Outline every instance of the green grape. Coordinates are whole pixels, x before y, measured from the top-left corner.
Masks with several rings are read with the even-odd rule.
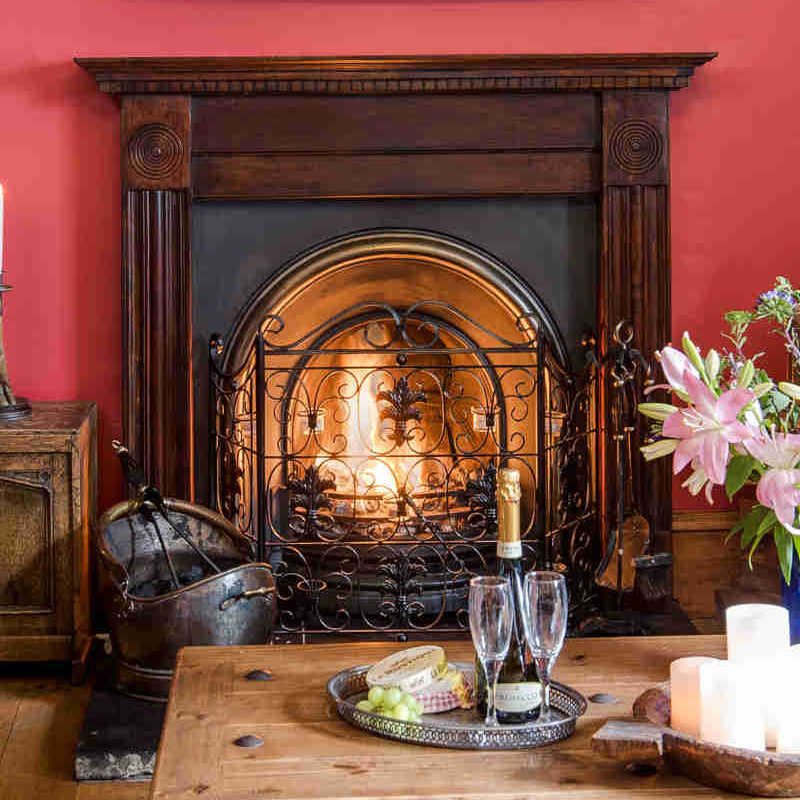
[[[393,717],[398,720],[402,721],[406,721],[410,719],[412,713],[408,706],[404,704],[397,704],[392,710]]]
[[[394,708],[400,701],[403,694],[399,688],[395,687],[392,687],[386,690],[383,699],[383,704],[385,708],[390,709]]]
[[[415,698],[413,700],[414,704],[413,709],[417,716],[421,716],[424,711],[424,707],[421,701]]]
[[[356,708],[361,711],[373,712],[375,709],[375,705],[367,699],[359,701],[356,705]]]
[[[380,705],[384,697],[384,689],[379,686],[374,686],[369,690],[368,697],[369,702],[376,706]]]
[[[412,714],[409,720],[416,723],[421,721],[421,714],[416,712],[412,712]]]

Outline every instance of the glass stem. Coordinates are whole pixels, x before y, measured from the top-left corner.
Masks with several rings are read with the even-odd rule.
[[[548,721],[551,715],[550,702],[550,670],[551,660],[548,658],[536,658],[535,661],[538,676],[542,686],[542,698],[539,717],[539,721]]]
[[[487,681],[487,709],[485,723],[486,727],[497,727],[499,724],[497,720],[495,702],[496,688],[500,670],[502,666],[502,662],[494,660],[490,660],[485,663],[484,668]]]

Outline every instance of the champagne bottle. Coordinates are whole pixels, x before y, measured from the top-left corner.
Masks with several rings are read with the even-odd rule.
[[[528,655],[522,617],[523,580],[522,553],[520,530],[520,475],[518,470],[505,468],[498,471],[497,484],[497,574],[509,579],[514,605],[514,616],[510,647],[499,674],[495,700],[498,721],[502,724],[519,724],[537,719],[541,696],[541,686],[537,680],[535,667]],[[485,676],[480,665],[476,661],[476,702],[478,713],[483,717],[486,711],[486,693]]]

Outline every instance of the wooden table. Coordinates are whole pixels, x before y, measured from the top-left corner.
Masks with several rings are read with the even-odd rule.
[[[364,798],[507,800],[550,797],[591,798],[647,798],[732,797],[665,772],[640,778],[591,752],[590,737],[606,719],[629,717],[633,700],[646,688],[667,678],[670,660],[690,655],[724,656],[724,637],[697,636],[569,640],[558,662],[554,677],[579,689],[587,697],[599,692],[612,693],[618,700],[612,704],[591,703],[573,738],[549,747],[515,752],[458,751],[402,744],[371,736],[342,722],[325,694],[327,678],[345,667],[372,662],[398,649],[398,645],[380,643],[184,649],[179,657],[152,787],[152,800],[230,800],[322,798],[329,800]],[[452,660],[472,660],[470,642],[448,642],[443,644]],[[232,742],[247,733],[261,737],[266,744],[253,750],[239,747]],[[247,681],[244,675],[256,668],[269,669],[275,678],[267,682]]]

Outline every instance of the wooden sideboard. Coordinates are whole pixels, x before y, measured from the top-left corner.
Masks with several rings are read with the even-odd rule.
[[[35,403],[32,417],[12,423],[0,423],[0,661],[70,660],[73,681],[81,681],[91,640],[89,562],[90,529],[96,513],[96,406],[92,403]]]

